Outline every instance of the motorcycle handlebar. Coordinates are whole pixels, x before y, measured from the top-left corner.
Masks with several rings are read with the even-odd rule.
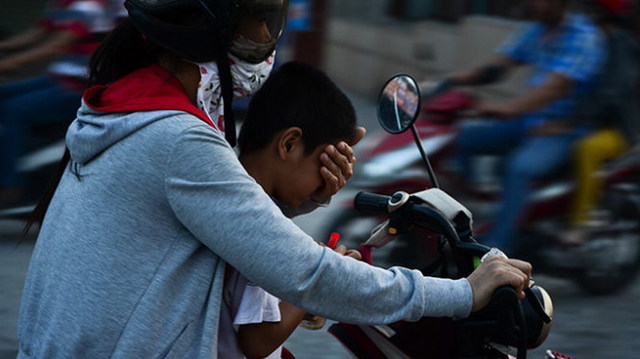
[[[441,213],[434,209],[419,203],[415,203],[407,202],[403,207],[402,212],[396,212],[394,209],[394,213],[400,213],[404,219],[403,223],[413,223],[420,227],[436,233],[441,233],[448,239],[453,242],[458,242],[459,238],[455,230],[452,225]],[[355,209],[364,214],[383,215],[389,215],[392,207],[395,202],[401,203],[402,196],[397,197],[364,192],[360,192],[355,196],[354,203]]]
[[[364,192],[359,192],[355,197],[354,202],[355,208],[359,211],[364,213],[379,214],[389,214],[388,207],[390,196],[383,195]]]
[[[550,316],[545,310],[547,303],[541,303],[545,294],[540,293],[540,300],[530,287],[525,290],[526,298],[522,301],[518,300],[515,289],[507,285],[496,290],[489,305],[485,308],[471,317],[486,321],[484,317],[494,320],[498,319],[500,325],[507,325],[500,332],[508,333],[506,337],[500,337],[497,342],[518,347],[517,358],[526,358],[526,347],[534,348],[545,340],[549,330]],[[479,256],[487,247],[477,243],[468,243],[460,241],[454,227],[437,210],[419,203],[407,202],[401,211],[393,211],[412,223],[440,234],[450,240],[451,247],[462,254]],[[360,192],[355,196],[354,203],[356,210],[366,213],[380,215],[390,214],[390,208],[401,196],[390,196],[364,192]],[[466,271],[470,272],[474,269],[470,267],[465,269],[464,262],[458,262],[463,275]],[[510,334],[508,328],[521,328]],[[535,289],[539,292],[545,292],[540,288]]]

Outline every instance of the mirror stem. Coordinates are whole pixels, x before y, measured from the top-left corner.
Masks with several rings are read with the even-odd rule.
[[[427,155],[422,145],[422,143],[417,131],[415,124],[411,124],[411,130],[424,162],[428,172],[429,176],[431,182],[435,188],[440,188],[439,184],[435,176],[434,172],[430,163]]]

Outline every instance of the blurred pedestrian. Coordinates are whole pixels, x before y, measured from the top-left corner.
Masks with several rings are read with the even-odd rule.
[[[568,120],[574,113],[576,106],[593,88],[604,61],[606,53],[605,40],[600,30],[586,16],[572,12],[568,0],[526,0],[527,9],[535,22],[528,25],[499,49],[498,54],[491,62],[476,69],[450,77],[449,81],[455,85],[487,84],[499,80],[507,70],[520,65],[532,66],[532,73],[526,84],[527,91],[513,99],[501,102],[481,102],[476,108],[478,115],[493,118],[464,126],[461,130],[458,143],[463,168],[471,178],[469,160],[472,155],[485,154],[496,154],[505,156],[502,200],[497,214],[494,229],[482,240],[488,245],[498,247],[513,256],[517,247],[517,224],[529,201],[532,182],[553,172],[568,161],[571,146],[574,140],[584,133],[584,129],[573,127]]]
[[[17,82],[0,86],[0,207],[14,205],[22,199],[25,189],[24,179],[17,170],[17,164],[20,156],[24,154],[28,132],[34,125],[46,123],[69,123],[74,119],[88,75],[88,58],[108,31],[112,29],[118,18],[125,16],[123,4],[124,0],[57,0],[49,2],[42,17],[35,26],[0,43],[0,51],[7,54],[0,59],[0,75],[18,71],[27,65],[50,63],[45,74]]]

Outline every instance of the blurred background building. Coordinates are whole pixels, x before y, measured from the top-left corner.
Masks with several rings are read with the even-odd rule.
[[[293,59],[300,60],[320,66],[330,74],[344,88],[366,96],[375,96],[379,88],[390,75],[400,72],[409,73],[419,79],[425,79],[468,67],[486,59],[500,42],[522,23],[523,13],[522,1],[504,0],[291,0],[290,20],[286,36],[279,49],[281,61]],[[0,38],[21,30],[32,23],[42,11],[46,0],[23,0],[19,1],[1,0],[0,23]],[[521,83],[521,77],[515,76],[508,81],[493,87],[484,94],[502,96],[518,90],[516,84]]]
[[[388,76],[400,71],[409,73],[421,78],[436,75],[480,60],[491,51],[492,47],[515,27],[522,11],[517,1],[497,0],[291,0],[291,11],[287,37],[280,50],[283,60],[297,59],[323,67],[345,88],[365,94],[374,94]],[[0,16],[0,39],[26,28],[40,15],[46,0],[26,0],[16,1],[2,0]]]
[[[466,68],[486,60],[500,42],[522,23],[522,5],[519,1],[496,0],[351,0],[347,1],[331,1],[324,40],[323,67],[347,88],[365,95],[375,95],[383,82],[391,75],[401,72],[408,73],[421,80]],[[519,82],[517,76],[497,87],[499,92],[513,91]]]

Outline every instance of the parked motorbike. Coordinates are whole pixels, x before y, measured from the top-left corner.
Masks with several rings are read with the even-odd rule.
[[[625,154],[609,162],[599,173],[605,185],[595,212],[601,220],[591,225],[587,242],[574,248],[560,248],[560,236],[569,225],[569,205],[575,189],[571,173],[565,169],[535,184],[535,191],[525,214],[519,221],[521,249],[517,256],[533,263],[538,271],[574,280],[589,294],[610,294],[626,288],[636,277],[640,267],[640,145]],[[475,161],[482,178],[472,184],[457,167],[455,143],[460,120],[465,118],[465,112],[473,107],[476,101],[474,97],[463,91],[450,89],[446,84],[439,84],[421,105],[421,111],[415,124],[417,137],[432,161],[442,188],[453,195],[474,213],[476,233],[480,235],[487,232],[496,221],[495,214],[500,194],[499,176],[488,170],[501,159],[493,157],[480,157]],[[424,178],[422,154],[415,149],[411,134],[405,132],[396,136],[381,135],[369,152],[360,156],[360,164],[352,181],[353,186],[368,191],[390,195],[399,190],[417,192],[438,184],[432,179]],[[340,212],[324,227],[326,232],[340,232],[345,243],[356,247],[370,236],[370,229],[383,219],[379,216],[366,215],[355,210],[352,203],[344,202]],[[433,248],[410,233],[378,252],[378,264],[386,267],[396,264],[419,267],[426,264],[424,254]]]
[[[446,358],[477,358],[482,359],[515,358],[508,354],[514,347],[518,359],[526,358],[528,349],[537,347],[543,343],[549,332],[553,309],[551,298],[541,286],[533,285],[525,290],[527,296],[522,300],[518,299],[513,288],[507,286],[499,288],[494,294],[488,306],[466,318],[424,318],[417,322],[399,322],[382,326],[368,326],[339,323],[332,325],[329,330],[356,358],[412,358],[423,357]],[[389,80],[381,93],[378,110],[380,122],[385,130],[394,134],[399,134],[411,129],[434,187],[411,194],[405,191],[397,191],[391,196],[366,192],[360,192],[354,199],[355,208],[364,215],[382,216],[388,218],[361,247],[364,259],[372,263],[371,250],[375,251],[397,241],[404,234],[418,230],[422,241],[428,242],[433,250],[429,258],[429,266],[418,267],[427,275],[449,278],[467,277],[487,255],[503,255],[500,251],[481,244],[474,240],[472,214],[466,208],[439,188],[428,158],[423,150],[414,123],[419,111],[420,96],[415,80],[408,75],[399,75]],[[547,358],[560,358],[560,354],[549,351]]]

